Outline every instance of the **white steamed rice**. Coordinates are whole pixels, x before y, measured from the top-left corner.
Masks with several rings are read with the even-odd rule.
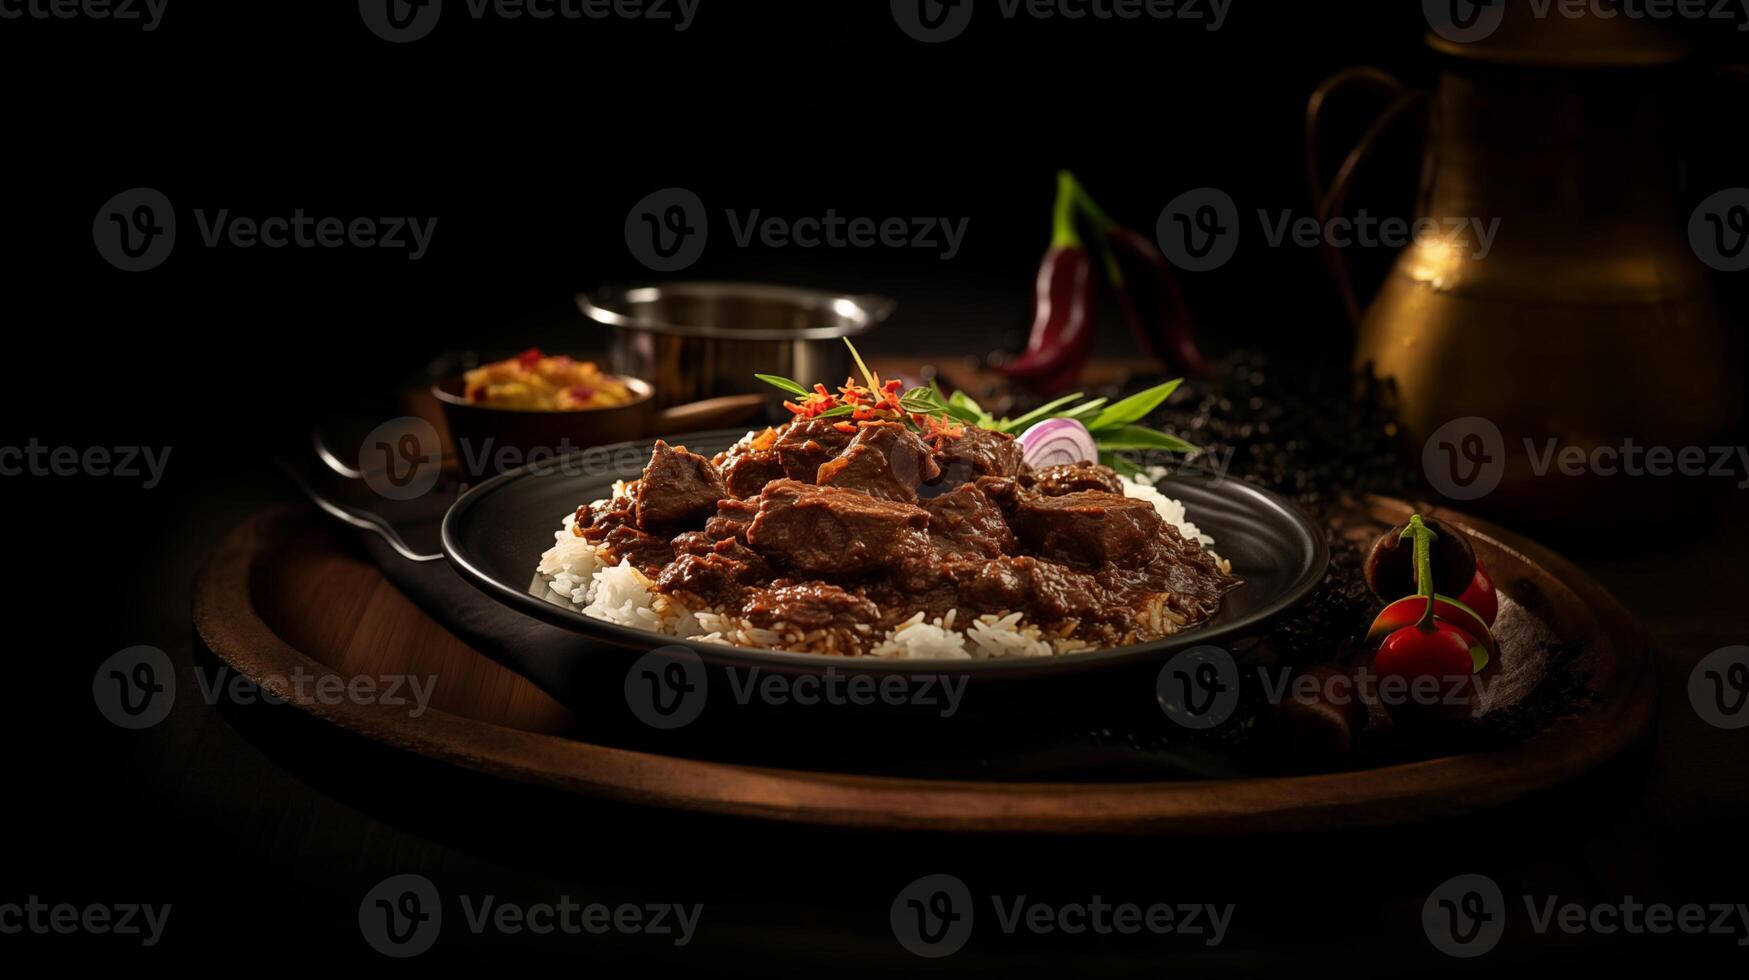
[[[553,546],[542,554],[537,572],[546,579],[553,595],[586,615],[620,625],[662,634],[747,647],[837,652],[832,637],[792,630],[762,629],[712,609],[693,609],[655,590],[650,579],[627,562],[607,565],[595,546],[573,533],[575,514],[565,516]],[[1085,641],[1049,634],[1023,620],[1023,613],[985,614],[964,625],[955,621],[955,612],[927,621],[920,611],[871,646],[870,656],[901,659],[977,659],[1052,656],[1089,648]],[[1186,519],[1184,504],[1159,492],[1151,481],[1157,473],[1124,480],[1125,496],[1146,500],[1188,540],[1198,541],[1207,549],[1215,542]],[[1138,615],[1143,624],[1161,633],[1176,628],[1162,602],[1153,603]]]

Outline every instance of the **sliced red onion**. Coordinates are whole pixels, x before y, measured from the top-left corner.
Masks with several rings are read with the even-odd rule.
[[[1081,422],[1073,419],[1046,419],[1028,428],[1018,439],[1024,447],[1023,457],[1028,465],[1036,469],[1054,465],[1071,464],[1083,461],[1098,462],[1098,451],[1094,438]]]

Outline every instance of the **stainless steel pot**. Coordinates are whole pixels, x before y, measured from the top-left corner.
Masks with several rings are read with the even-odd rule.
[[[853,373],[852,361],[842,338],[866,334],[889,316],[897,304],[882,296],[837,294],[792,287],[742,283],[683,282],[631,287],[606,287],[577,295],[576,302],[586,318],[609,329],[609,359],[613,372],[651,380],[660,408],[707,398],[749,392],[769,394],[774,404],[783,396],[754,377],[755,373],[778,374],[806,383],[838,383]]]

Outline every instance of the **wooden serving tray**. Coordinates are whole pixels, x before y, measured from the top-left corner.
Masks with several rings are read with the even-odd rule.
[[[529,681],[465,645],[396,590],[345,536],[313,514],[290,508],[265,513],[236,529],[212,555],[197,581],[193,621],[206,646],[231,667],[309,714],[383,744],[499,776],[632,803],[822,825],[946,831],[1147,834],[1231,834],[1379,825],[1446,817],[1508,801],[1573,778],[1619,753],[1648,729],[1654,703],[1648,648],[1641,630],[1614,598],[1565,560],[1521,537],[1456,513],[1433,511],[1472,530],[1479,553],[1498,581],[1521,595],[1536,593],[1539,610],[1560,638],[1583,640],[1594,702],[1582,712],[1509,747],[1350,772],[1283,777],[1098,783],[962,781],[855,775],[728,764],[611,747],[579,739],[569,712]],[[431,708],[415,719],[402,707],[318,699],[315,684],[290,685],[283,679],[393,675],[435,676]],[[1413,508],[1400,501],[1373,499],[1365,509],[1385,524],[1403,521]]]

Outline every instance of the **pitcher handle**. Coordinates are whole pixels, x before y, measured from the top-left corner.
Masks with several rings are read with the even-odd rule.
[[[1430,97],[1428,91],[1406,89],[1395,77],[1379,69],[1362,66],[1345,69],[1334,74],[1314,90],[1308,101],[1306,113],[1306,155],[1308,187],[1319,223],[1323,224],[1343,211],[1356,174],[1365,164],[1379,142],[1402,119],[1422,107]],[[1319,129],[1324,109],[1338,92],[1367,88],[1389,94],[1392,99],[1361,135],[1326,185],[1318,164]],[[1346,258],[1340,249],[1326,242],[1318,248],[1340,294],[1351,324],[1358,327],[1363,312]]]

